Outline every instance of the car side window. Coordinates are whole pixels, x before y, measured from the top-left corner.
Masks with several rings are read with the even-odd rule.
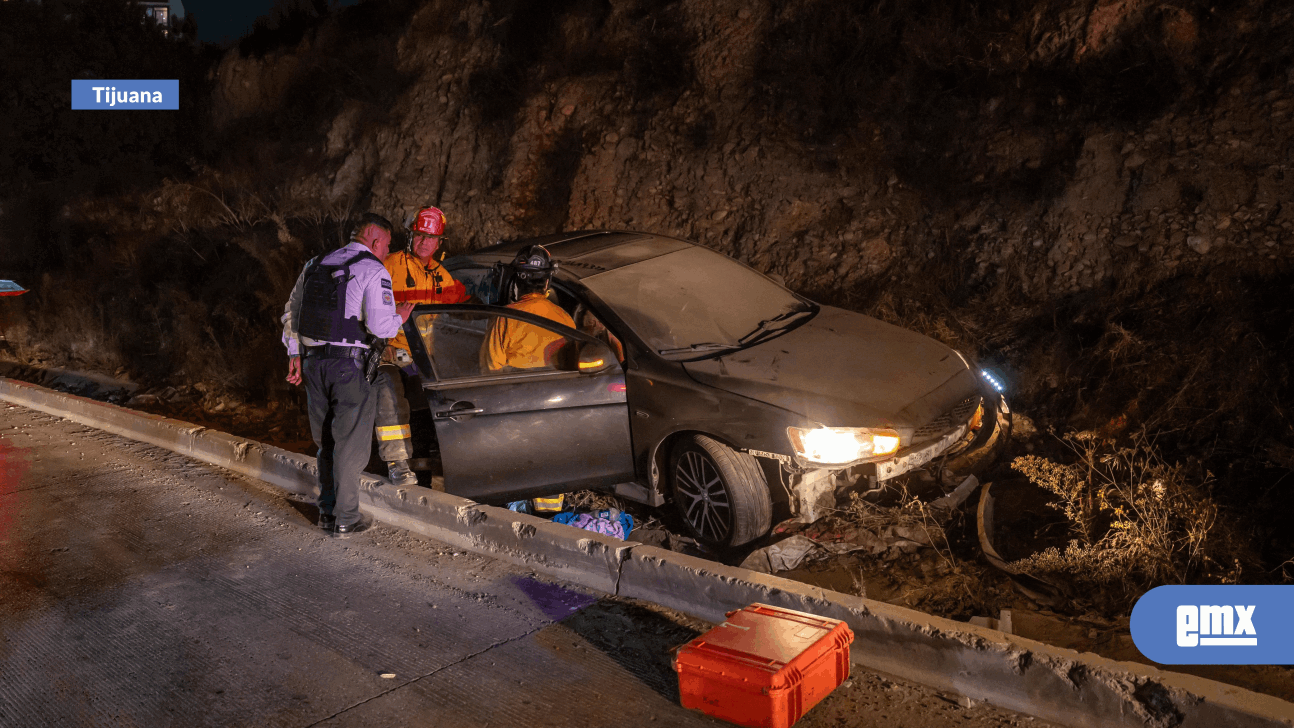
[[[446,313],[422,313],[415,316],[415,324],[437,380],[443,381],[522,372],[577,371],[579,343],[550,328],[518,319],[503,313],[496,314],[477,312],[450,312]]]
[[[481,303],[490,304],[496,302],[498,295],[495,285],[494,275],[492,267],[472,264],[460,257],[456,257],[445,260],[444,265],[454,278],[464,284],[467,294]]]
[[[580,307],[579,300],[562,288],[557,286],[553,286],[549,290],[547,294],[548,299],[559,306],[569,315],[573,316]]]
[[[587,308],[581,308],[578,323],[579,330],[608,345],[616,357],[617,361],[623,364],[625,360],[623,343]]]

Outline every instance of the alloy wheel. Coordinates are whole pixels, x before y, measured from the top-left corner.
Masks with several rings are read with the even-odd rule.
[[[676,498],[681,499],[682,513],[694,530],[705,539],[718,543],[725,542],[731,530],[732,516],[728,493],[716,464],[702,452],[691,450],[682,454],[675,467]]]

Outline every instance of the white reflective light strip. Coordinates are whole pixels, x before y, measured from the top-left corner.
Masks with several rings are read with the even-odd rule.
[[[1201,637],[1198,643],[1202,646],[1257,646],[1257,637]]]

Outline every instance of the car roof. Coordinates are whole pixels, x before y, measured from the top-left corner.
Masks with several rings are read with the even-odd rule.
[[[628,231],[580,231],[498,243],[472,252],[465,257],[481,263],[510,262],[525,245],[542,244],[560,265],[558,276],[577,280],[625,267],[690,247],[696,247],[692,243],[661,235]]]

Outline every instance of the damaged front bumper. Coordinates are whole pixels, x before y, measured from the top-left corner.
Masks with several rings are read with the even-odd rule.
[[[1011,423],[1011,412],[1003,396],[998,393],[984,398],[984,408],[979,427],[970,431],[965,425],[936,441],[900,451],[889,459],[872,464],[876,481],[884,481],[923,467],[937,459],[941,459],[940,470],[948,470],[959,480],[967,475],[978,474],[995,460],[1010,439]]]
[[[865,477],[874,487],[879,483],[936,463],[939,476],[949,474],[955,483],[970,475],[978,474],[992,464],[1009,440],[1011,429],[1011,412],[1003,396],[995,393],[984,398],[984,409],[978,428],[972,429],[968,423],[936,440],[901,450],[884,460],[841,468],[798,468],[793,460],[784,456],[777,458],[789,478],[788,494],[793,512],[804,522],[815,521],[836,505],[835,492],[839,485],[852,485]]]

